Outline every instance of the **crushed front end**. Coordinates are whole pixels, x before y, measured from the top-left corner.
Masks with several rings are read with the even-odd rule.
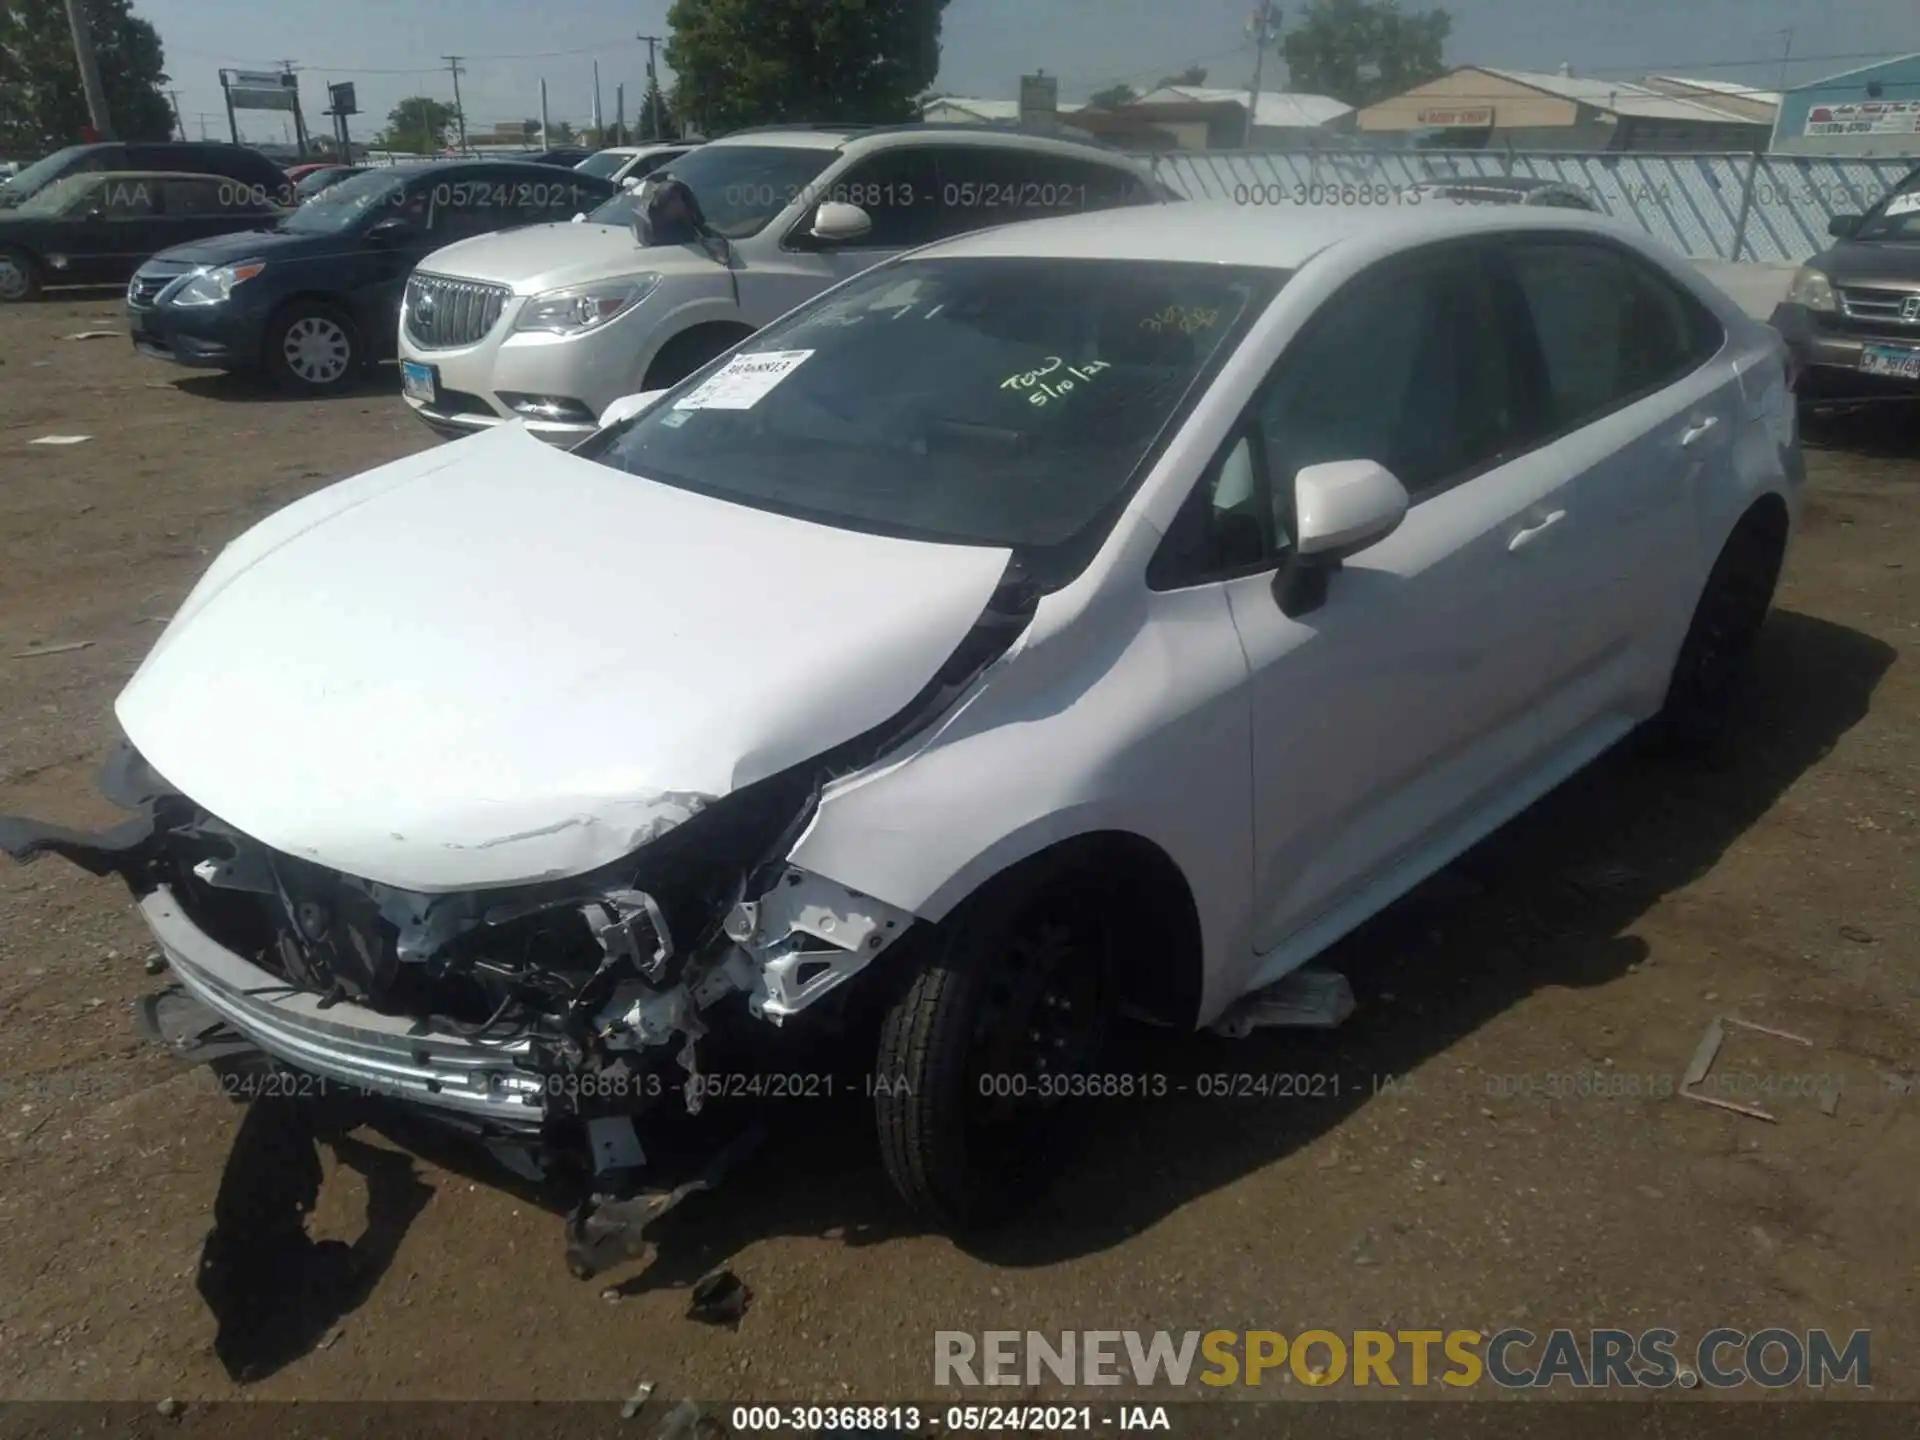
[[[797,769],[713,801],[694,795],[660,796],[660,832],[628,857],[589,875],[519,887],[426,895],[401,891],[280,853],[233,829],[178,792],[123,743],[102,774],[101,790],[130,813],[123,825],[91,835],[22,819],[0,819],[0,848],[22,863],[47,852],[128,884],[178,984],[164,1006],[147,1012],[199,1059],[253,1048],[262,1062],[465,1132],[526,1178],[577,1183],[580,1202],[569,1224],[569,1266],[584,1279],[640,1249],[642,1228],[688,1194],[708,1187],[754,1137],[728,1135],[696,1173],[660,1184],[641,1136],[664,1107],[700,1111],[702,1044],[712,1032],[776,1025],[835,990],[910,928],[912,917],[785,863],[818,798],[818,773]]]

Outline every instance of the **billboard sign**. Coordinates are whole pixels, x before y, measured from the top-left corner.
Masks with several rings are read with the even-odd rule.
[[[279,72],[223,71],[221,75],[231,103],[236,109],[297,111],[297,75]]]

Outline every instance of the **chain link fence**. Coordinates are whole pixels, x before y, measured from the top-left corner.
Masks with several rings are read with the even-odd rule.
[[[1395,206],[1404,186],[1459,176],[1535,176],[1581,186],[1611,216],[1637,224],[1670,247],[1692,258],[1748,262],[1796,262],[1827,246],[1827,221],[1835,214],[1863,212],[1920,163],[1920,159],[1857,159],[1745,154],[1589,154],[1516,151],[1337,151],[1166,153],[1140,156],[1170,188],[1188,197],[1283,209],[1298,205]]]

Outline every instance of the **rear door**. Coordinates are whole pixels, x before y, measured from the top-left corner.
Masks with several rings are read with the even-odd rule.
[[[230,179],[194,176],[164,180],[159,185],[160,214],[156,221],[166,232],[165,247],[260,227],[279,213],[244,184]]]
[[[1565,518],[1538,540],[1539,564],[1551,564],[1562,579],[1552,596],[1554,626],[1565,641],[1549,658],[1551,714],[1563,730],[1637,720],[1657,705],[1671,661],[1675,617],[1685,618],[1694,604],[1695,492],[1715,475],[1724,480],[1742,410],[1738,376],[1721,354],[1728,338],[1716,317],[1648,260],[1603,237],[1556,232],[1513,237],[1501,248],[1521,327],[1522,369],[1534,384],[1535,442],[1544,461],[1570,477],[1560,502]]]

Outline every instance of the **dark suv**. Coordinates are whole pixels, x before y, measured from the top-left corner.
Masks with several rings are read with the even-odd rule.
[[[222,177],[246,186],[263,205],[294,204],[284,171],[258,150],[221,142],[166,142],[105,142],[67,147],[26,167],[0,191],[0,210],[12,209],[58,179],[93,172],[171,172]]]
[[[1805,399],[1847,399],[1891,395],[1920,396],[1920,169],[1914,170],[1865,215],[1837,214],[1829,223],[1829,232],[1838,242],[1807,261],[1794,275],[1786,300],[1776,308],[1770,322],[1783,335],[1800,370],[1797,392]]]
[[[611,181],[526,161],[452,161],[370,169],[325,189],[266,229],[262,228],[163,250],[139,267],[127,289],[127,313],[133,344],[144,354],[189,366],[266,372],[294,392],[321,393],[349,386],[369,365],[394,353],[402,294],[412,269],[426,254],[457,241],[509,228],[568,220],[619,192]],[[501,301],[476,285],[447,298],[470,315]]]

